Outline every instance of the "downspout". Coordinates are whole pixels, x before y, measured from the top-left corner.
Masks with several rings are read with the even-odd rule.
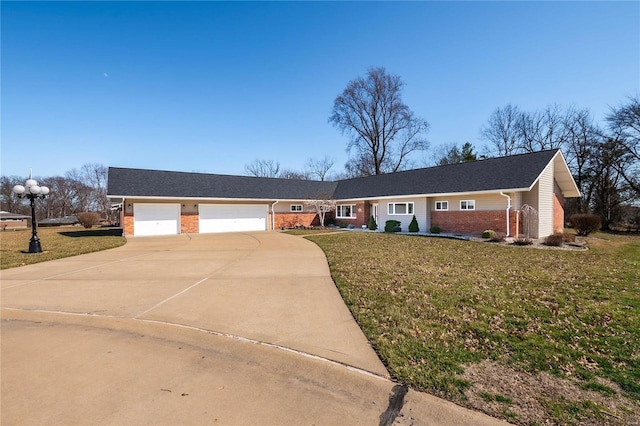
[[[274,207],[279,201],[280,200],[276,200],[271,206],[272,218],[272,231],[275,231],[275,212]]]
[[[501,190],[500,195],[505,197],[507,198],[506,219],[506,236],[510,236],[510,217],[511,201],[511,197],[503,192]]]

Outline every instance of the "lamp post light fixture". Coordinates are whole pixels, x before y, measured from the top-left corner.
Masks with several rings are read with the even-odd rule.
[[[42,251],[41,244],[37,234],[37,225],[35,211],[35,200],[39,198],[44,199],[50,192],[48,187],[38,185],[37,181],[32,178],[32,174],[30,171],[30,176],[28,180],[26,180],[25,185],[16,185],[13,187],[13,191],[20,199],[25,198],[30,200],[32,223],[31,221],[32,235],[30,240],[28,253],[41,253]]]

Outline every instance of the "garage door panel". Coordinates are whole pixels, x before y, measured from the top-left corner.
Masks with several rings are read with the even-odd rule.
[[[163,204],[141,203],[134,203],[134,236],[141,236],[164,235],[175,235],[180,233],[180,204]]]
[[[236,204],[199,204],[199,225],[200,233],[240,232],[251,231],[263,231],[267,229],[268,205]]]

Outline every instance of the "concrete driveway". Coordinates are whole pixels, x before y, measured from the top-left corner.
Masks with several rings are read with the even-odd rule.
[[[389,375],[353,319],[332,282],[324,254],[317,246],[299,237],[269,232],[131,238],[125,246],[112,250],[2,271],[1,424],[26,424],[388,424],[499,424],[495,419],[418,392],[409,391],[400,405],[406,390],[389,380]]]

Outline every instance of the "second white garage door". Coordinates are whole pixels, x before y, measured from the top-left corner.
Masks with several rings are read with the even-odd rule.
[[[235,232],[252,231],[265,231],[267,228],[268,205],[236,204],[199,204],[199,233],[206,233]]]

